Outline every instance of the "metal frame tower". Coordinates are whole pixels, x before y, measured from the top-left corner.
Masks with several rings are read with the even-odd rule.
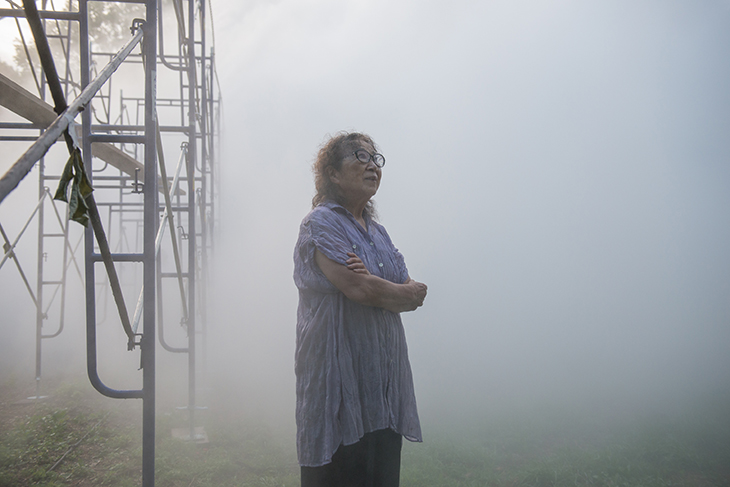
[[[117,0],[69,0],[66,10],[57,10],[50,0],[42,0],[39,11],[34,0],[23,0],[23,8],[9,0],[12,9],[0,9],[0,15],[29,22],[43,69],[36,82],[37,95],[0,75],[0,104],[26,121],[0,123],[0,143],[33,143],[0,180],[0,203],[34,167],[38,167],[40,200],[30,218],[38,218],[38,234],[35,293],[13,252],[22,232],[12,242],[3,230],[5,252],[2,261],[14,260],[36,306],[36,399],[41,397],[42,341],[63,333],[68,271],[76,267],[85,284],[87,369],[90,382],[104,396],[143,399],[143,486],[154,486],[154,451],[156,384],[156,341],[168,352],[187,354],[188,397],[186,406],[189,426],[186,438],[194,442],[202,438],[195,425],[197,377],[200,367],[199,352],[205,350],[207,280],[209,259],[214,250],[218,188],[217,156],[220,145],[221,96],[216,84],[214,48],[208,46],[205,0]],[[100,376],[97,331],[100,298],[108,294],[110,288],[118,314],[111,319],[121,324],[130,351],[139,348],[142,368],[141,388],[127,390],[109,387]],[[142,16],[130,22],[131,37],[115,54],[95,51],[91,43],[90,7],[107,3],[139,4]],[[69,238],[69,213],[74,213],[79,202],[87,203],[90,225],[84,230],[84,270],[78,268],[75,245]],[[51,199],[48,186],[71,174],[71,192],[66,191],[70,210],[64,218]],[[45,263],[49,253],[48,239],[61,239],[60,277],[48,278]],[[177,320],[186,329],[186,347],[174,347],[165,342],[165,324]],[[50,305],[60,306],[58,328],[52,333],[43,333]],[[48,229],[47,207],[52,204],[60,228],[54,232]],[[61,135],[69,149],[59,162],[59,151],[51,148]],[[177,47],[175,54],[164,53],[164,41],[172,39]],[[54,59],[49,42],[59,42],[63,55]],[[84,175],[95,188],[91,195],[84,193]],[[74,80],[74,62],[78,62],[79,82]],[[55,106],[44,102],[49,91]],[[118,96],[119,102],[115,110],[113,100]],[[80,113],[81,125],[74,123]]]

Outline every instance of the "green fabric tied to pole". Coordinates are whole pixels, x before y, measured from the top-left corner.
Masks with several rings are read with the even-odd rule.
[[[79,223],[86,227],[89,221],[89,209],[85,200],[87,196],[91,194],[93,190],[85,172],[80,150],[75,147],[67,162],[60,180],[58,188],[54,196],[54,200],[59,200],[68,203],[69,209],[70,219]],[[68,187],[70,182],[72,182],[71,186],[70,199],[68,197]]]

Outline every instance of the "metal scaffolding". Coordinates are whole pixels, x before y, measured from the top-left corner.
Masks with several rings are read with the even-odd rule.
[[[156,381],[156,340],[168,352],[187,355],[187,439],[194,442],[205,438],[203,430],[196,428],[198,355],[205,351],[208,263],[214,251],[218,189],[217,155],[220,147],[221,96],[216,82],[214,49],[206,36],[206,0],[179,0],[69,0],[65,10],[58,10],[51,1],[24,0],[22,6],[7,0],[12,8],[0,9],[0,17],[15,17],[19,30],[22,22],[30,24],[38,54],[36,58],[27,47],[25,51],[37,90],[37,95],[0,74],[0,104],[19,117],[18,121],[0,123],[0,141],[4,144],[32,144],[0,180],[0,204],[33,168],[38,168],[38,203],[21,232],[12,239],[0,225],[5,251],[0,266],[13,259],[36,309],[36,399],[41,398],[42,343],[63,333],[69,275],[77,274],[85,286],[87,370],[90,382],[100,393],[113,398],[140,398],[143,402],[143,486],[154,486],[154,453]],[[127,350],[141,349],[142,383],[140,389],[122,390],[109,387],[99,373],[97,325],[106,319],[105,300],[111,289],[117,312],[111,321],[119,321],[127,336]],[[117,53],[94,50],[91,9],[106,4],[124,4],[137,9],[138,18],[130,19],[131,34]],[[34,218],[38,224],[35,290],[13,249]],[[92,223],[84,230],[84,267],[79,266],[78,245],[70,218],[78,217],[77,204],[89,209],[79,217]],[[165,325],[176,321],[186,330],[187,346],[173,346],[165,340]],[[70,212],[53,201],[50,189],[72,174],[72,191],[58,191],[68,196]],[[52,305],[60,320],[51,333],[44,332]],[[61,137],[65,140],[68,152],[59,158],[59,151],[50,147]],[[45,265],[50,254],[60,262],[51,270]],[[84,193],[84,176],[94,187],[93,193]],[[54,106],[44,101],[50,93]],[[42,70],[33,65],[39,58]],[[106,272],[96,270],[101,262]],[[74,122],[80,113],[81,125]]]

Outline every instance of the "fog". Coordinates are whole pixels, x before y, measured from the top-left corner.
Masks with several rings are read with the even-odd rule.
[[[216,358],[249,406],[292,416],[294,400],[293,355],[297,294],[292,282],[292,252],[301,218],[308,212],[313,189],[310,165],[324,136],[345,129],[370,133],[387,159],[377,200],[380,218],[405,257],[412,276],[430,285],[425,306],[404,316],[421,415],[431,419],[525,407],[585,408],[595,411],[652,411],[727,389],[730,384],[730,279],[730,217],[728,21],[729,2],[384,2],[279,2],[215,3],[217,51],[226,112],[222,236],[217,256],[216,337]]]
[[[407,0],[235,2],[213,2],[217,64],[225,111],[219,232],[213,263],[207,346],[201,387],[220,391],[243,412],[292,429],[294,421],[294,352],[297,292],[292,280],[293,252],[300,221],[310,209],[313,190],[311,163],[325,137],[342,129],[371,134],[387,160],[376,201],[381,221],[406,259],[412,277],[430,286],[424,307],[403,316],[425,437],[439,421],[519,410],[554,409],[603,417],[665,412],[730,390],[730,143],[730,2],[626,1],[491,1],[419,2]],[[23,291],[7,263],[0,275],[4,321],[3,366],[32,365],[33,313],[16,310]],[[178,388],[183,402],[185,373],[161,353],[161,373],[177,386],[158,380],[162,392]],[[66,341],[83,354],[83,336],[78,325]],[[50,367],[69,359],[48,342]],[[32,263],[36,249],[29,243],[27,260]]]

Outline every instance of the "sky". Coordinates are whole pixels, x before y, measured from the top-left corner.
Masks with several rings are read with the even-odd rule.
[[[595,411],[654,411],[730,389],[730,164],[730,1],[541,1],[289,0],[237,2],[216,0],[212,5],[218,77],[223,95],[224,116],[219,238],[216,242],[206,372],[208,382],[224,386],[243,409],[292,425],[294,405],[294,350],[297,292],[292,280],[293,254],[299,223],[311,208],[313,189],[311,166],[320,144],[341,129],[371,134],[387,161],[376,200],[380,219],[405,257],[411,276],[430,286],[424,307],[403,315],[420,411],[427,425],[441,418],[525,408],[571,408]]]

